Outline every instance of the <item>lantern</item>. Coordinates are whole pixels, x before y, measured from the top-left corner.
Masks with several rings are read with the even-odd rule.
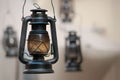
[[[60,7],[60,17],[61,17],[63,22],[71,22],[73,20],[74,14],[73,5],[73,3],[74,5],[73,0],[61,0],[60,4],[61,2]]]
[[[16,35],[16,32],[14,31],[12,26],[8,26],[4,32],[3,38],[2,42],[3,40],[3,47],[6,53],[6,57],[17,57],[18,53],[18,43]]]
[[[49,73],[53,73],[52,66],[52,64],[56,63],[58,60],[58,50],[57,41],[56,30],[55,19],[51,17],[47,16],[46,11],[47,13],[47,10],[38,8],[39,9],[32,9],[31,12],[32,12],[31,16],[26,16],[28,17],[23,18],[22,27],[20,43],[19,52],[19,59],[22,63],[26,65],[26,67],[24,73],[28,74],[32,74]],[[24,57],[25,51],[26,37],[28,22],[30,22],[31,27],[31,31],[29,33],[28,37],[27,48],[29,53],[27,53],[33,57],[33,59],[31,60],[26,60]],[[50,40],[49,35],[46,29],[46,28],[48,24],[49,23],[50,23],[51,35],[52,42],[52,46],[50,47]],[[51,54],[53,57],[51,59],[47,59],[47,61],[45,58],[46,54],[47,56],[49,51],[51,51]],[[49,49],[51,48],[51,50]]]
[[[77,36],[75,31],[71,31],[70,30],[69,35],[66,39],[66,43],[65,54],[65,59],[66,67],[66,71],[80,71],[81,70],[81,66],[80,66],[82,62],[82,54],[80,44],[80,37]]]

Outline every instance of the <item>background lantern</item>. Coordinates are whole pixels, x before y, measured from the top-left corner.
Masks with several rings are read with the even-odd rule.
[[[80,65],[82,62],[82,54],[80,44],[80,37],[77,36],[75,31],[71,31],[70,30],[69,35],[66,39],[66,43],[65,54],[66,70],[67,71],[77,71],[81,70],[81,66]]]
[[[2,43],[3,41],[3,47],[6,53],[6,57],[17,57],[18,51],[18,43],[16,35],[16,33],[11,26],[8,26],[4,32],[3,38]]]
[[[31,12],[32,10],[32,15],[30,16],[26,16],[28,17],[23,18],[22,27],[21,36],[19,52],[19,58],[22,63],[26,64],[26,68],[24,72],[25,73],[30,74],[47,73],[51,73],[53,72],[52,67],[52,65],[50,64],[56,63],[58,59],[58,50],[57,41],[56,32],[55,19],[51,17],[48,17],[46,13],[47,11],[48,10],[37,8],[39,9],[32,9]],[[24,59],[25,49],[26,40],[27,26],[27,25],[29,21],[32,28],[30,29],[32,29],[29,33],[27,45],[28,50],[29,54],[30,55],[34,58],[32,60],[28,60]],[[51,33],[52,41],[52,45],[54,45],[50,47],[50,41],[48,33],[46,29],[46,27],[48,24],[49,22],[50,24]],[[51,51],[51,55],[53,55],[53,58],[51,59],[45,60],[45,56],[48,55],[48,52]],[[51,48],[52,50],[49,49]]]
[[[73,4],[74,4],[73,0],[60,0],[60,17],[61,17],[63,22],[71,22],[73,20],[74,14]]]

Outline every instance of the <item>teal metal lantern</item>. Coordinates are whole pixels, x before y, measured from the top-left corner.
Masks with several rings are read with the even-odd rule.
[[[58,50],[57,41],[56,30],[55,19],[51,17],[47,16],[46,12],[48,11],[44,9],[32,9],[31,12],[32,12],[31,16],[28,16],[23,19],[22,26],[21,37],[20,41],[19,54],[19,59],[22,63],[26,65],[24,73],[29,74],[34,74],[49,73],[53,73],[52,66],[52,64],[56,63],[58,60]],[[26,37],[28,22],[30,23],[31,27],[31,31],[29,32],[27,45],[28,53],[29,51],[28,55],[32,56],[34,58],[31,60],[26,60],[24,57],[25,51]],[[47,25],[49,25],[50,22],[51,35],[52,43],[53,46],[50,47],[50,40],[49,35],[46,29]],[[51,55],[54,57],[51,59],[46,60],[45,57],[45,56],[49,54],[48,53],[51,49]]]

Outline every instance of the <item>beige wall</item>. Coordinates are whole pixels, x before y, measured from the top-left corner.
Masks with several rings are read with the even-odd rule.
[[[119,33],[119,22],[120,14],[119,16],[120,11],[119,0],[74,0],[75,2],[75,11],[76,15],[74,19],[73,23],[67,24],[62,23],[59,18],[59,1],[61,0],[53,0],[57,17],[57,33],[59,49],[59,53],[60,57],[58,62],[54,65],[53,64],[53,68],[55,72],[54,74],[49,74],[33,75],[31,76],[36,76],[30,78],[33,80],[38,76],[40,80],[119,80],[120,78],[119,76],[120,72],[119,68],[120,66],[118,56],[119,56],[119,52],[120,46],[119,47],[120,42]],[[83,71],[82,72],[78,72],[70,73],[64,71],[64,65],[65,67],[64,60],[64,39],[67,35],[67,32],[71,30],[75,30],[77,31],[79,36],[81,36],[83,56],[84,60],[82,67]],[[14,26],[14,28],[17,32],[18,38],[20,37],[21,25],[21,12],[22,8],[23,0],[17,0],[19,1],[13,0],[1,0],[0,3],[0,19],[1,25],[0,30],[1,28],[0,41],[1,41],[3,33],[3,31],[8,23]],[[14,72],[15,72],[14,68],[15,63],[15,59],[6,59],[4,54],[5,54],[2,48],[2,45],[0,45],[1,50],[0,59],[0,80],[14,80]],[[37,1],[40,5],[41,8],[45,8],[49,10],[48,14],[53,17],[52,8],[50,2],[50,0],[31,0],[33,1],[27,0],[27,3],[25,9],[25,15],[29,15],[30,14],[29,9],[33,8],[32,3],[33,2]],[[95,28],[102,29],[106,30],[104,34],[98,34],[97,32],[93,32],[91,31]],[[8,6],[11,11],[11,15],[6,15],[6,10],[7,12]],[[23,67],[23,65],[21,65],[21,70],[20,72],[21,76],[21,80],[24,80],[22,79],[23,75],[22,73]],[[31,75],[27,75],[30,77]]]
[[[0,54],[1,52],[0,57],[0,80],[15,80],[16,70],[15,72],[16,66],[16,58],[9,58],[5,57],[5,53],[2,47],[2,36],[5,29],[8,25],[12,25],[14,28],[14,30],[16,30],[18,37],[18,41],[20,37],[21,27],[21,21],[22,23],[21,18],[22,14],[21,10],[22,12],[22,8],[23,2],[24,0],[0,0],[0,25],[1,23],[0,31],[1,29],[0,36]],[[37,80],[37,76],[36,75],[34,76],[25,75],[24,77],[23,72],[23,66],[24,65],[20,64],[20,70],[19,75],[20,73],[20,79],[17,80],[35,80],[33,79]],[[27,8],[25,8],[25,15],[29,15],[27,14],[31,11],[28,11],[32,8],[31,4],[32,5],[31,1],[27,1],[27,5],[26,3]],[[7,14],[7,11],[10,10],[10,14]],[[21,63],[18,61],[17,61],[17,62]]]
[[[60,57],[59,61],[54,66],[55,73],[53,74],[44,75],[40,75],[40,79],[43,80],[47,79],[48,80],[54,79],[61,80],[102,80],[102,79],[107,80],[119,80],[119,78],[116,78],[116,68],[115,66],[112,67],[112,65],[115,64],[117,56],[119,55],[119,43],[118,34],[116,37],[116,30],[114,26],[116,22],[117,21],[115,17],[116,15],[114,11],[113,11],[115,8],[116,2],[113,2],[116,0],[74,0],[75,2],[75,7],[76,15],[73,23],[69,24],[67,24],[61,23],[59,19],[58,18],[57,22],[58,40]],[[67,35],[67,31],[72,30],[74,30],[73,29],[78,31],[78,35],[81,35],[82,39],[82,47],[83,51],[84,63],[82,64],[83,72],[72,73],[68,73],[64,71],[64,39]],[[105,30],[106,31],[105,34],[98,35],[94,33],[92,33],[92,29],[95,27],[102,29],[101,28]],[[59,0],[55,0],[55,6],[57,17],[60,18],[59,15],[58,10],[59,12]],[[43,3],[47,4],[45,0],[42,4],[42,2],[38,0],[40,5],[44,7],[49,8],[50,6],[49,1],[48,3],[49,5],[47,6],[43,4]],[[61,35],[61,33],[65,34],[66,35]],[[90,46],[90,48],[87,48],[87,46]],[[119,33],[119,29],[117,32]],[[111,66],[112,68],[111,70],[110,71]],[[117,69],[118,71],[118,68]]]

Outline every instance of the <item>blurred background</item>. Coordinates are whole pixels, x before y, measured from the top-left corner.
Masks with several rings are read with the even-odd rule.
[[[74,15],[71,22],[63,22],[61,19],[61,14],[60,9],[62,0],[53,0],[53,2],[55,9],[57,21],[56,24],[58,42],[59,54],[59,59],[57,63],[53,65],[53,67],[54,73],[50,74],[23,74],[24,66],[24,65],[20,63],[16,57],[14,58],[8,58],[4,55],[6,54],[3,48],[2,44],[2,40],[4,33],[5,30],[8,25],[12,25],[17,34],[17,38],[19,43],[21,30],[22,22],[21,20],[22,16],[22,8],[24,1],[25,0],[0,0],[0,25],[1,23],[0,30],[1,30],[0,35],[0,80],[15,80],[16,74],[20,75],[19,76],[16,80],[120,80],[120,62],[119,64],[120,58],[120,36],[119,38],[120,30],[120,0],[68,0],[73,2],[71,7],[72,7],[74,11]],[[81,66],[82,70],[83,71],[75,72],[66,72],[65,69],[64,55],[65,53],[65,37],[69,36],[68,35],[68,32],[72,30],[76,31],[78,36],[80,36],[81,40],[81,46],[83,58],[83,62]],[[27,16],[31,14],[30,10],[34,8],[33,3],[37,3],[41,6],[40,7],[48,10],[47,14],[50,16],[53,16],[53,12],[50,0],[27,0],[25,7],[24,15]]]

